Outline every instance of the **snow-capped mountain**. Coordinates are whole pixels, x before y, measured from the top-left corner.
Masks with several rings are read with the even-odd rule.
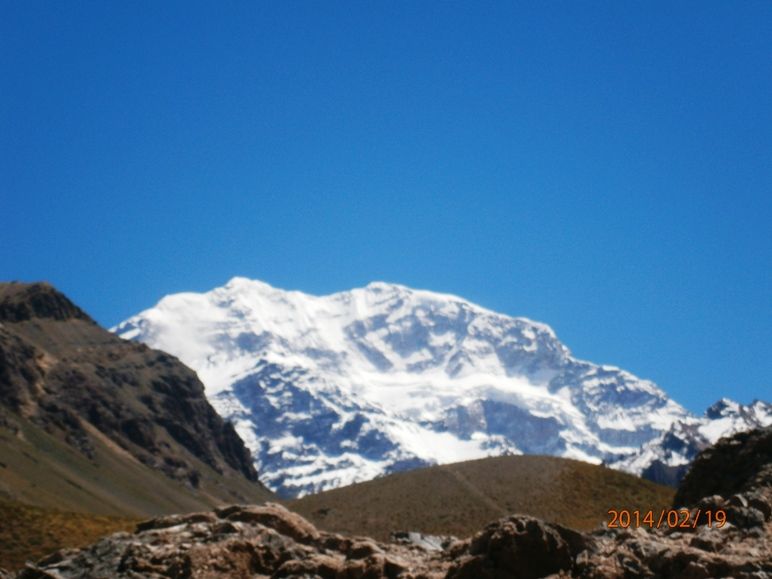
[[[262,481],[282,495],[298,495],[374,478],[381,474],[432,463],[444,463],[507,453],[542,453],[596,462],[628,459],[644,445],[665,435],[674,423],[687,423],[694,418],[654,384],[620,369],[575,359],[547,325],[490,311],[457,297],[383,283],[321,297],[277,289],[258,281],[235,277],[226,285],[203,294],[184,293],[167,296],[156,305],[112,329],[121,336],[170,352],[197,371],[207,389],[207,396],[221,415],[232,420],[254,456]]]
[[[772,424],[772,404],[757,400],[748,405],[742,405],[725,398],[710,406],[703,417],[692,417],[675,421],[669,429],[647,443],[637,452],[608,462],[609,466],[630,472],[660,483],[674,485],[684,476],[692,461],[700,451],[718,441],[718,439],[739,432]]]

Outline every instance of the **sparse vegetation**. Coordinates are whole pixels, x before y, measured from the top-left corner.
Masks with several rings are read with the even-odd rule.
[[[22,568],[27,561],[35,561],[48,554],[62,548],[83,546],[93,542],[99,538],[120,531],[132,531],[136,523],[134,519],[74,513],[35,507],[0,497],[0,568],[14,570]]]
[[[490,522],[508,514],[527,514],[581,530],[594,529],[606,521],[608,508],[649,509],[666,508],[672,501],[674,490],[628,474],[578,461],[544,456],[510,456],[484,459],[405,472],[287,502],[288,507],[298,512],[324,530],[370,536],[386,541],[394,530],[411,530],[434,534],[448,534],[463,537],[478,531]]]

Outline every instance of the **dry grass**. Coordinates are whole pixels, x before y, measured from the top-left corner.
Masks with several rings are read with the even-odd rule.
[[[674,490],[627,474],[577,461],[544,456],[514,456],[490,458],[401,473],[288,502],[289,506],[325,530],[373,537],[385,541],[394,530],[414,530],[434,534],[449,534],[461,537],[473,534],[491,521],[511,513],[527,514],[582,530],[592,529],[606,521],[608,508],[655,509],[668,507],[672,501]],[[60,548],[87,545],[110,533],[131,530],[137,519],[73,513],[38,507],[0,498],[0,568],[17,569]]]
[[[14,415],[13,420],[20,431],[16,435],[0,427],[0,495],[22,503],[49,509],[123,517],[149,517],[166,514],[207,510],[214,506],[233,503],[262,502],[272,495],[261,487],[239,476],[225,478],[191,455],[186,458],[202,475],[201,489],[193,489],[169,478],[160,471],[142,464],[98,432],[92,436],[95,453],[92,461],[58,437],[28,420]]]
[[[298,512],[324,530],[370,536],[385,541],[394,530],[411,530],[434,534],[448,534],[462,537],[471,535],[491,521],[512,513],[527,514],[581,530],[592,530],[607,521],[608,508],[655,509],[669,507],[675,490],[621,472],[573,460],[542,456],[510,456],[483,459],[401,473],[287,502],[288,507]]]
[[[0,498],[0,563],[0,568],[15,570],[22,568],[27,561],[35,561],[61,548],[84,546],[95,541],[100,537],[120,531],[132,531],[137,521],[131,519],[66,512],[29,506],[18,502]]]

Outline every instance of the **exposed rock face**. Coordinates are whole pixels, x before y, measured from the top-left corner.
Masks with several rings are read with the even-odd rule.
[[[705,450],[694,462],[689,472],[683,481],[674,499],[676,505],[693,506],[703,497],[719,494],[726,497],[755,488],[772,488],[772,426],[762,429],[740,433],[734,436],[722,439],[713,446]]]
[[[259,507],[235,506],[208,513],[164,517],[141,523],[134,534],[116,534],[82,550],[60,551],[19,573],[18,578],[58,577],[67,578],[191,577],[228,578],[267,577],[317,577],[329,579],[416,577],[441,578],[447,565],[440,556],[416,547],[379,544],[364,538],[350,538],[318,531],[304,519],[280,506],[271,503]]]
[[[34,318],[64,321],[70,319],[78,319],[92,324],[96,324],[87,314],[49,284],[45,283],[26,284],[18,283],[3,284],[0,305],[0,320],[10,322],[28,321]]]
[[[134,534],[115,534],[85,549],[60,551],[18,573],[17,578],[191,577],[196,578],[255,577],[292,577],[342,579],[387,578],[418,579],[535,579],[541,577],[703,579],[718,577],[757,579],[772,577],[772,489],[769,476],[772,460],[764,453],[772,428],[746,435],[738,435],[701,455],[686,482],[695,490],[698,472],[720,474],[725,466],[727,448],[744,469],[743,475],[722,487],[726,495],[701,496],[692,509],[727,509],[729,523],[722,528],[707,526],[703,516],[696,528],[648,530],[600,530],[588,535],[526,516],[514,515],[497,520],[469,539],[440,545],[423,545],[408,533],[395,534],[396,543],[379,543],[363,537],[348,537],[319,531],[306,520],[278,505],[228,507],[211,512],[163,517],[141,523]]]
[[[18,432],[25,423],[61,441],[92,463],[98,463],[97,445],[113,449],[112,456],[123,464],[135,462],[157,471],[193,490],[201,488],[202,464],[212,470],[223,493],[231,503],[238,495],[227,493],[227,478],[249,482],[264,495],[268,495],[257,483],[257,474],[248,451],[230,423],[221,419],[207,401],[202,385],[194,373],[172,356],[140,344],[121,340],[100,327],[79,308],[48,284],[1,283],[0,288],[0,424],[6,432]],[[6,483],[0,477],[0,488],[13,496],[13,479]],[[14,437],[0,437],[2,444],[16,444]],[[257,500],[257,495],[242,494],[242,500]],[[36,456],[38,463],[47,458]]]
[[[457,556],[447,575],[447,579],[496,579],[506,577],[513,579],[536,578],[571,570],[578,555],[593,545],[592,538],[558,525],[549,524],[531,517],[514,515],[491,524],[468,541],[456,546],[451,553]]]
[[[573,575],[577,577],[598,579],[602,578],[655,577],[659,578],[700,579],[723,577],[732,577],[736,579],[755,579],[772,577],[772,555],[769,544],[770,529],[753,534],[728,526],[724,530],[712,529],[703,526],[693,533],[674,533],[670,534],[646,532],[642,530],[610,533],[598,541],[596,550],[583,553],[578,559]]]

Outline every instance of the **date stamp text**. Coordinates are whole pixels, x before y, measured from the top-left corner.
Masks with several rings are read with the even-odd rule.
[[[727,514],[723,509],[691,511],[687,509],[662,509],[658,511],[650,510],[609,509],[608,514],[610,518],[606,528],[636,528],[640,527],[657,528],[688,528],[695,529],[699,525],[705,525],[711,527],[722,528],[727,522]]]

